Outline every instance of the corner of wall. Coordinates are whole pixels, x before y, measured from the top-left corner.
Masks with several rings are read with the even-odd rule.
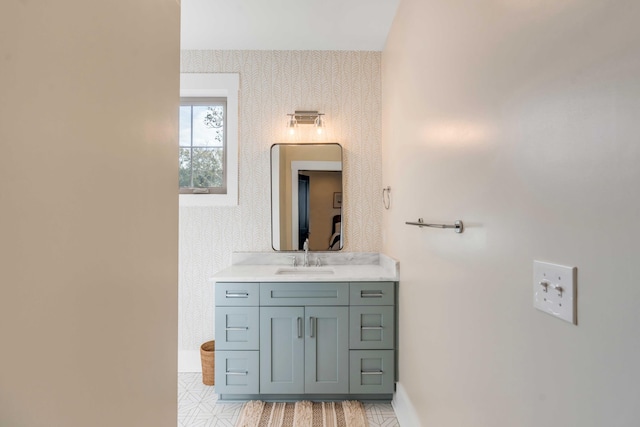
[[[396,414],[396,417],[400,426],[405,427],[421,427],[418,415],[406,391],[399,381],[396,385],[396,390],[392,402],[392,406]]]

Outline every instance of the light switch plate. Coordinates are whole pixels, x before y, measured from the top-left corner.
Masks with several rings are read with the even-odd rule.
[[[533,267],[533,289],[534,307],[540,310],[569,322],[573,324],[577,324],[577,303],[576,299],[577,289],[577,271],[576,267],[571,267],[538,261],[534,260]]]

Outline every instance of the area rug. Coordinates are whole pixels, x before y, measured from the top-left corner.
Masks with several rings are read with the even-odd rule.
[[[235,427],[368,427],[364,408],[361,402],[357,401],[327,402],[312,402],[308,401],[294,402],[274,402],[250,401],[245,404]]]

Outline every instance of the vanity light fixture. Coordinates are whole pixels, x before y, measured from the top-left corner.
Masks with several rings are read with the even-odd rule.
[[[286,114],[290,117],[287,121],[287,127],[289,134],[293,135],[295,133],[295,129],[298,125],[307,124],[311,124],[315,126],[318,134],[322,134],[326,127],[325,121],[323,117],[325,113],[320,113],[317,111],[300,111],[296,110],[293,114]]]

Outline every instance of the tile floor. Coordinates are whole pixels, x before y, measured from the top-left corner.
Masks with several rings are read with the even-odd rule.
[[[201,373],[178,373],[178,427],[233,427],[240,414],[243,403],[228,403],[218,402],[218,396],[214,392],[214,387],[203,385]],[[394,411],[389,403],[365,403],[365,410],[371,427],[399,427]]]

